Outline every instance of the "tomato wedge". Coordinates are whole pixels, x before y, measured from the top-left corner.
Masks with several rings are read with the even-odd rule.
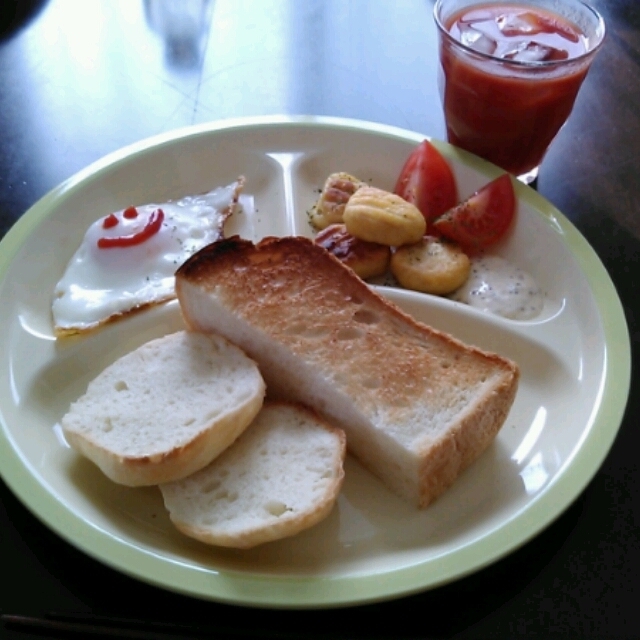
[[[508,174],[504,174],[480,189],[466,200],[452,208],[433,222],[434,228],[445,237],[455,241],[468,251],[480,250],[500,240],[507,231],[511,224],[516,212],[516,198],[511,178]]]
[[[424,216],[428,225],[439,216],[457,204],[458,200],[457,187],[454,175],[448,163],[436,148],[425,138],[407,159],[401,171],[393,192],[416,206]]]

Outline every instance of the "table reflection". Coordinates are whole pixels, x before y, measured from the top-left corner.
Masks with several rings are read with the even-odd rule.
[[[165,52],[164,60],[168,69],[179,71],[199,71],[202,67],[214,4],[214,0],[144,0],[144,15],[151,29],[157,32],[164,42]]]

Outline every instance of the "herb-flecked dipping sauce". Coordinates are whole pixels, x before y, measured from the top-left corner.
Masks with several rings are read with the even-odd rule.
[[[544,294],[532,276],[517,266],[498,256],[484,256],[471,259],[471,272],[466,283],[452,295],[451,299],[462,302],[490,313],[514,320],[527,320],[537,317],[542,311],[544,304]]]

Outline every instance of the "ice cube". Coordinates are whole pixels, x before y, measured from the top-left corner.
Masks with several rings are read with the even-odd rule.
[[[569,55],[567,51],[538,43],[534,41],[521,41],[514,45],[512,44],[509,50],[501,54],[501,57],[508,60],[523,62],[543,62],[567,59]]]
[[[524,12],[522,13],[516,13],[502,14],[496,18],[496,23],[501,33],[507,37],[534,35],[541,32],[538,16],[530,12]]]
[[[463,44],[479,52],[491,55],[497,50],[497,42],[478,29],[467,23],[462,23],[459,25],[460,29],[460,39]]]
[[[496,23],[501,33],[506,37],[532,36],[540,33],[555,34],[572,42],[579,42],[579,33],[567,22],[563,22],[551,16],[546,16],[529,11],[520,13],[502,14],[496,18]]]

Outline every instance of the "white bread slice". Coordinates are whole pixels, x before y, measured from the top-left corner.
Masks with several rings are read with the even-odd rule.
[[[452,337],[417,322],[380,296],[325,250],[303,237],[266,238],[257,245],[235,237],[207,246],[185,262],[176,274],[176,290],[186,324],[197,330],[220,332],[258,361],[270,393],[308,404],[346,432],[349,450],[393,491],[423,508],[444,491],[491,443],[505,420],[516,394],[519,372],[517,365],[509,360],[464,344]]]
[[[114,362],[94,379],[83,396],[73,403],[61,422],[66,439],[73,448],[91,460],[114,482],[131,486],[153,485],[182,478],[205,466],[234,441],[256,416],[264,401],[265,385],[256,364],[239,349],[220,336],[181,331],[149,342]]]
[[[346,440],[344,432],[329,425],[314,412],[301,405],[267,402],[252,424],[233,445],[202,470],[182,480],[160,486],[166,507],[175,526],[186,535],[212,545],[240,548],[248,548],[267,542],[291,536],[318,523],[330,513],[343,483]]]

